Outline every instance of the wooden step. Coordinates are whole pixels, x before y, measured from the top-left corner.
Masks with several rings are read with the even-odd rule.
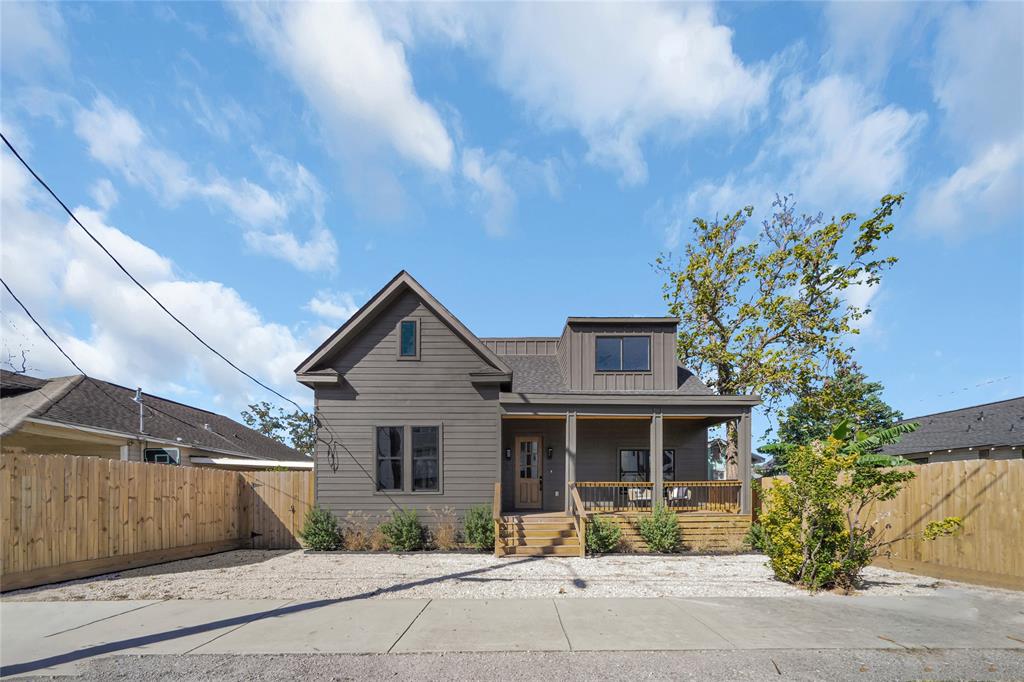
[[[561,545],[574,544],[578,546],[578,537],[574,536],[544,537],[540,538],[527,536],[528,537],[510,538],[506,538],[506,543],[508,546],[519,545],[540,546],[549,545]]]
[[[539,546],[518,546],[506,547],[505,552],[506,556],[579,556],[579,548],[578,544],[574,546],[567,545],[549,546],[537,547]]]
[[[572,517],[564,514],[510,514],[502,516],[502,521],[506,523],[540,524],[549,523],[562,523],[567,522],[571,524],[573,521]]]
[[[576,527],[571,520],[567,522],[521,523],[502,523],[503,527],[511,529],[534,530],[552,530],[573,529]]]
[[[575,528],[557,529],[513,529],[504,529],[503,536],[508,537],[522,537],[549,538],[575,536]]]

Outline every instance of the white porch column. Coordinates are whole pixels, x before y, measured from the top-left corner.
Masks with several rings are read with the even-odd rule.
[[[569,484],[576,481],[577,439],[577,414],[573,411],[567,411],[566,416],[565,467],[565,486],[564,497],[566,508],[568,508],[569,490]]]
[[[663,415],[658,411],[652,414],[650,428],[650,456],[649,465],[652,484],[652,508],[664,500],[663,491],[663,472],[664,430]]]
[[[752,494],[751,487],[752,465],[752,436],[751,415],[749,409],[738,419],[737,426],[738,445],[737,452],[737,475],[741,483],[740,510],[742,514],[752,514]]]

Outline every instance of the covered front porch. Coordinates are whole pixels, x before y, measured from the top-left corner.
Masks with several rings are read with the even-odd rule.
[[[500,511],[506,513],[562,512],[567,513],[648,513],[659,500],[678,513],[707,512],[722,514],[750,514],[750,407],[741,405],[731,409],[718,406],[654,406],[611,409],[576,405],[573,409],[529,404],[504,406],[501,422],[501,476]],[[727,480],[712,480],[708,462],[708,428],[730,421],[736,424],[739,446],[736,461],[729,467]],[[573,504],[573,491],[578,496],[580,509]],[[661,452],[660,462],[650,454]]]

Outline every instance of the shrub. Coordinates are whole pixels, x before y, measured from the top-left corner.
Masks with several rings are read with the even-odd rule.
[[[764,530],[759,522],[753,522],[744,538],[744,545],[754,551],[763,552],[765,547]]]
[[[586,548],[588,552],[596,554],[608,553],[617,550],[622,539],[622,531],[618,523],[610,519],[595,515],[588,520],[586,531]]]
[[[312,506],[306,514],[300,536],[307,548],[317,551],[330,551],[339,549],[342,545],[342,532],[333,514],[318,506]]]
[[[450,551],[458,548],[458,537],[457,518],[454,507],[446,506],[439,511],[427,508],[434,520],[431,536],[431,543],[434,548],[445,551]]]
[[[390,543],[383,531],[384,524],[380,524],[375,526],[374,526],[370,533],[368,541],[370,551],[386,551],[390,549]]]
[[[374,531],[374,526],[369,516],[365,512],[349,511],[342,522],[343,530],[343,548],[352,551],[365,551],[371,549],[371,536]]]
[[[639,534],[652,552],[667,553],[677,551],[680,543],[680,531],[676,514],[664,505],[659,503],[654,508],[650,515],[641,516],[638,522],[637,527]]]
[[[388,548],[395,551],[416,551],[424,548],[426,537],[426,530],[419,520],[417,513],[414,509],[395,509],[390,520],[380,525],[379,529],[387,541]]]
[[[494,525],[492,514],[492,509],[490,505],[480,505],[469,508],[464,519],[465,538],[469,544],[481,550],[488,551],[493,551],[495,546]]]

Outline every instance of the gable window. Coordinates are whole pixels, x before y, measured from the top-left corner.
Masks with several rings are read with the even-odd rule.
[[[411,430],[412,458],[412,491],[439,491],[439,430],[437,426],[412,426]]]
[[[376,428],[376,456],[377,490],[402,490],[403,484],[404,450],[403,443],[403,426],[383,426]]]
[[[180,453],[178,448],[147,448],[144,452],[144,462],[151,463],[156,463],[177,465],[180,464]]]
[[[399,325],[399,359],[419,359],[419,326],[417,320],[402,320]]]
[[[619,454],[619,480],[625,482],[650,481],[650,449],[620,449]],[[674,449],[664,449],[663,454],[663,481],[674,481],[676,474]]]
[[[634,372],[650,370],[650,336],[600,336],[595,339],[596,347],[596,370],[603,372]]]

